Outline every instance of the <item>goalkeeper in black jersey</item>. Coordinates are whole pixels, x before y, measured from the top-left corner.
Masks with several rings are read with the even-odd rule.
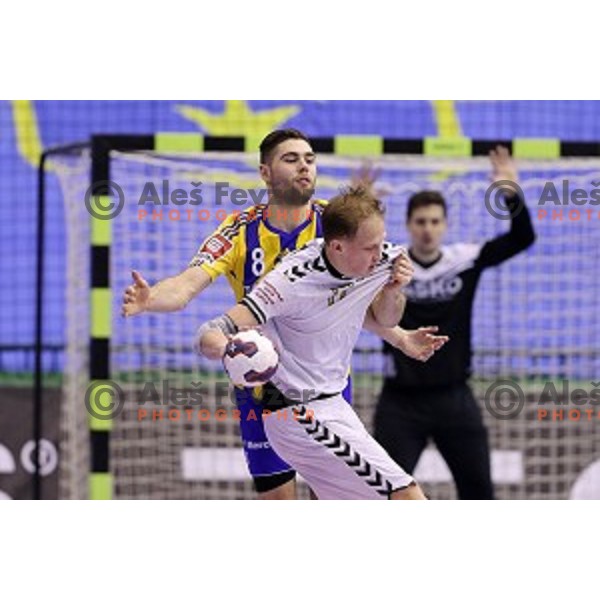
[[[451,340],[425,364],[411,359],[386,344],[383,351],[388,355],[390,369],[386,377],[375,415],[375,437],[388,452],[408,473],[412,473],[429,440],[433,440],[453,475],[460,499],[492,499],[494,495],[490,472],[490,457],[486,430],[478,407],[467,381],[470,374],[471,348],[471,314],[476,289],[481,273],[485,268],[495,266],[523,251],[534,242],[535,236],[528,210],[521,198],[506,191],[505,200],[511,214],[510,231],[483,244],[455,244],[446,246],[441,244],[446,228],[447,205],[439,192],[421,191],[410,198],[407,213],[407,227],[412,241],[409,253],[415,268],[414,277],[404,292],[408,300],[400,326],[411,330],[435,322],[441,333]],[[506,148],[499,147],[490,153],[494,181],[517,180],[516,168]]]

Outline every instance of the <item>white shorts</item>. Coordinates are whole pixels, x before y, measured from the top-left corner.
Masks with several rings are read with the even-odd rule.
[[[388,499],[391,492],[411,485],[414,480],[394,462],[386,452],[370,435],[354,411],[341,395],[293,407],[284,408],[263,417],[266,434],[273,448],[281,458],[290,464],[305,480],[319,499]]]

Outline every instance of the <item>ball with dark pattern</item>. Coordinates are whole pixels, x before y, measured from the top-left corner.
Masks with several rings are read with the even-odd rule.
[[[256,387],[267,383],[276,372],[279,361],[279,356],[271,341],[255,329],[239,332],[228,341],[223,358],[223,364],[226,371],[233,383],[238,386],[251,387]]]

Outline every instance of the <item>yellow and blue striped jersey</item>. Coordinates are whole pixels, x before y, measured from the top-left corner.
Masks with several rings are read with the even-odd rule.
[[[270,210],[279,210],[266,204],[257,205],[247,209],[236,215],[229,215],[212,235],[205,239],[189,266],[200,266],[213,280],[220,275],[225,275],[234,292],[237,301],[241,300],[253,287],[258,280],[272,269],[278,260],[287,253],[302,247],[314,239],[322,236],[321,216],[327,203],[321,200],[313,200],[309,208],[301,208],[307,212],[306,219],[290,232],[279,230],[269,223],[268,216]]]

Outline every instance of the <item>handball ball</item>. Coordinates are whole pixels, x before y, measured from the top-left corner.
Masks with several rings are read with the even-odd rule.
[[[238,332],[227,344],[223,358],[224,368],[232,381],[236,386],[256,387],[264,384],[269,381],[276,372],[279,361],[279,356],[271,341],[255,329]]]

